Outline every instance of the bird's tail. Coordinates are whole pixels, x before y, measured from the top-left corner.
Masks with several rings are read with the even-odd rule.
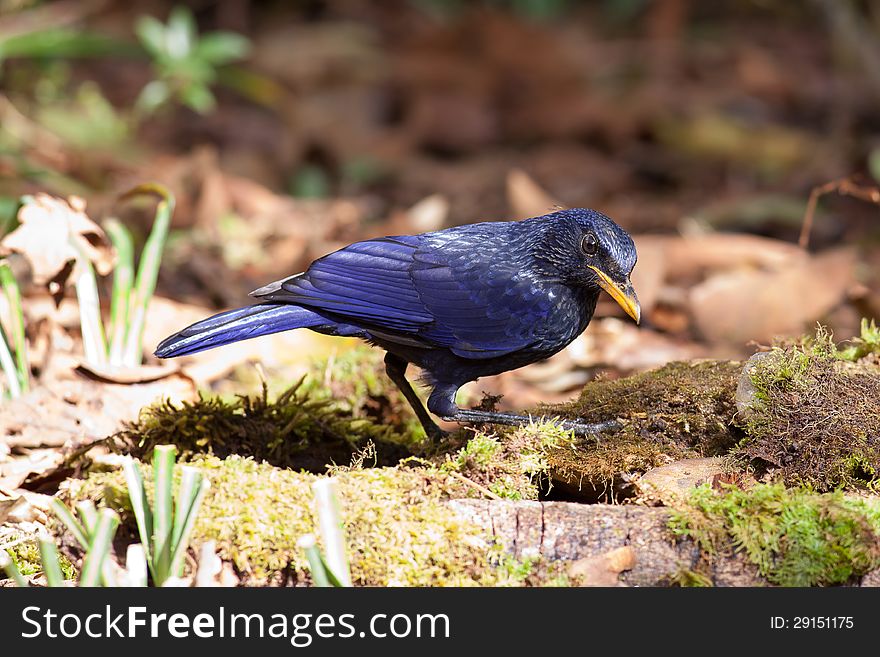
[[[161,342],[156,349],[155,355],[160,358],[168,358],[186,355],[243,340],[291,329],[320,327],[329,323],[327,319],[308,309],[295,305],[269,302],[248,306],[220,313],[192,325],[170,336]]]

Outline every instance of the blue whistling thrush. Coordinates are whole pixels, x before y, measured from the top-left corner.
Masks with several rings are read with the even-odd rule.
[[[518,425],[530,421],[525,415],[462,409],[455,404],[455,394],[464,383],[543,360],[563,349],[586,328],[594,312],[600,292],[604,289],[638,323],[640,306],[629,278],[638,257],[630,235],[604,214],[588,209],[568,209],[517,222],[483,222],[415,235],[392,236],[358,242],[316,260],[304,272],[270,284],[250,293],[261,302],[212,316],[171,335],[159,344],[155,353],[160,359],[181,356],[247,339],[302,327],[328,335],[357,337],[385,350],[386,373],[406,397],[429,436],[443,435],[427,411],[450,421]],[[426,410],[404,374],[409,362],[422,369],[422,382],[431,388]],[[615,424],[566,420],[563,425],[580,433],[596,433]]]

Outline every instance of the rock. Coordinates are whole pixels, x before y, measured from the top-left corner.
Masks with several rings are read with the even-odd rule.
[[[737,385],[735,400],[738,418],[741,423],[750,419],[754,413],[754,406],[756,389],[752,380],[752,376],[758,363],[766,358],[770,352],[757,352],[750,357],[744,366]]]
[[[636,487],[639,493],[648,497],[658,498],[665,503],[670,503],[676,499],[685,498],[692,489],[704,483],[710,483],[718,476],[722,474],[723,459],[719,457],[706,457],[681,460],[649,470],[636,482]]]

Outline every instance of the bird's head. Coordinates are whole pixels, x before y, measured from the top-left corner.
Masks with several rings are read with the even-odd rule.
[[[630,275],[636,263],[637,255],[634,243],[629,234],[608,217],[594,210],[577,208],[558,211],[536,219],[545,226],[545,237],[535,255],[549,265],[550,271],[568,285],[600,288],[605,291],[638,323],[640,319],[640,305],[630,279]]]

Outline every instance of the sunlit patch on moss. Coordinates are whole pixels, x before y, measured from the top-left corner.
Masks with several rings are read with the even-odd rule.
[[[6,551],[21,574],[26,576],[37,575],[43,571],[39,545],[37,537],[24,535],[17,536],[13,535],[4,536],[4,542],[8,544]],[[58,556],[62,574],[65,580],[74,580],[77,576],[76,569],[67,557],[62,554]],[[0,572],[0,577],[5,577],[5,573]]]
[[[503,499],[537,499],[542,488],[547,489],[549,470],[548,456],[553,450],[564,449],[574,443],[575,437],[571,431],[563,429],[558,423],[552,421],[532,422],[524,426],[508,429],[498,434],[478,432],[459,450],[436,459],[442,471],[459,473]]]
[[[710,559],[714,555],[734,551],[742,551],[770,583],[787,586],[808,586],[846,583],[880,565],[880,500],[845,497],[842,492],[820,494],[804,488],[787,489],[781,484],[763,484],[746,491],[733,487],[719,493],[707,485],[695,489],[688,501],[677,508],[668,524],[674,536],[692,538]]]
[[[504,585],[559,583],[559,568],[554,564],[533,564],[529,568],[501,552],[484,529],[451,513],[444,502],[451,497],[465,497],[469,490],[465,483],[434,468],[397,467],[393,468],[336,469],[354,583],[361,585],[387,586]],[[316,475],[284,469],[235,455],[222,460],[214,456],[197,456],[191,463],[202,470],[212,483],[194,530],[193,545],[213,538],[221,557],[232,562],[246,584],[299,584],[308,582],[306,559],[296,546],[297,538],[316,529],[311,487]],[[131,520],[121,472],[94,473],[81,481],[71,481],[66,495],[73,499],[88,498],[103,502],[121,511],[128,524]],[[146,479],[150,478],[149,466],[144,466]]]

